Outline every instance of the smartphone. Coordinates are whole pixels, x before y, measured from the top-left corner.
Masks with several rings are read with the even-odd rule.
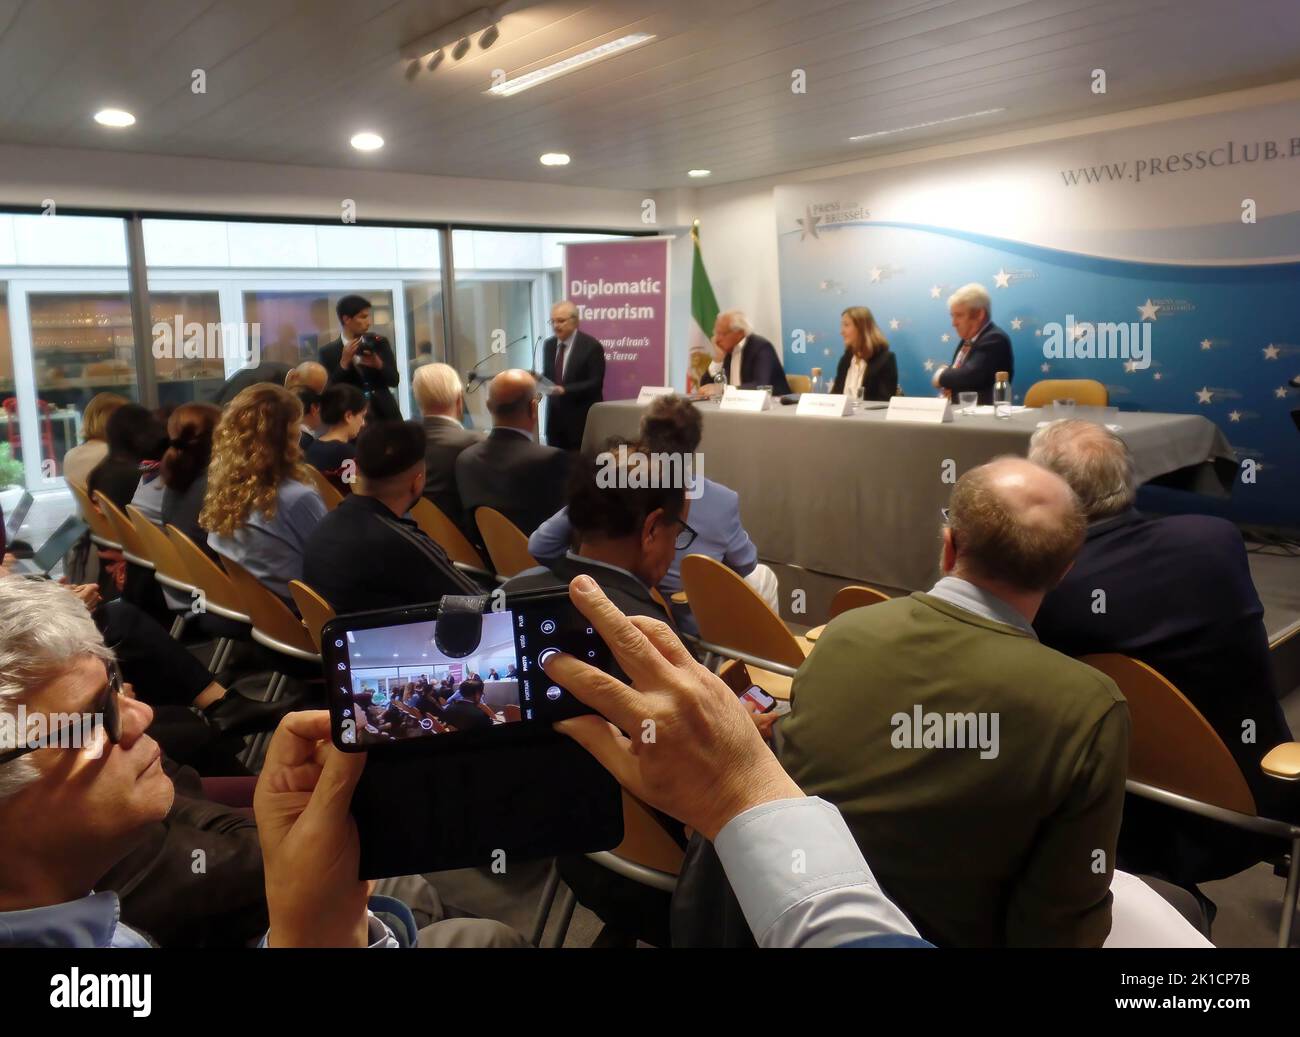
[[[566,652],[602,670],[618,672],[608,648],[564,592],[546,591],[507,597],[498,612],[442,614],[439,603],[334,617],[322,628],[322,653],[329,690],[332,740],[342,751],[355,752],[418,741],[433,751],[448,751],[524,738],[563,719],[591,712],[566,689],[546,676],[541,664],[552,654]]]
[[[751,685],[738,696],[743,702],[748,702],[754,705],[759,713],[767,713],[773,710],[777,704],[777,700],[757,685]]]

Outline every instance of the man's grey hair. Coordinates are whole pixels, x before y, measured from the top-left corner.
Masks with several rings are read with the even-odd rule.
[[[1087,421],[1072,419],[1055,421],[1035,432],[1030,441],[1029,460],[1058,474],[1069,484],[1079,498],[1089,521],[1096,521],[1124,512],[1133,506],[1136,495],[1136,480],[1133,456],[1121,438],[1103,426]]]
[[[724,319],[724,327],[729,331],[738,331],[748,335],[752,333],[752,324],[744,312],[739,310],[724,311],[720,316]]]
[[[463,384],[457,372],[448,364],[437,362],[423,365],[416,369],[412,376],[412,385],[417,402],[423,413],[441,412],[453,410],[463,391]]]
[[[553,315],[557,309],[562,309],[568,311],[571,316],[578,317],[578,308],[571,300],[558,300],[552,306],[551,311]]]
[[[988,290],[981,284],[972,282],[958,288],[948,299],[948,307],[963,305],[973,309],[983,310],[991,317],[991,300]]]
[[[0,714],[7,714],[15,728],[17,708],[34,689],[60,674],[85,656],[108,660],[113,657],[86,607],[67,587],[47,581],[34,581],[15,576],[0,576]],[[0,798],[8,797],[39,776],[39,770],[29,758],[23,757],[0,767]]]

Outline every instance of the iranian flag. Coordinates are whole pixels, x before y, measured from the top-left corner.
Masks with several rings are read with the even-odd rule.
[[[701,379],[713,357],[712,333],[719,313],[719,308],[702,259],[699,232],[699,221],[695,220],[692,226],[693,260],[691,291],[691,322],[689,334],[689,348],[686,390],[689,394],[699,387]]]

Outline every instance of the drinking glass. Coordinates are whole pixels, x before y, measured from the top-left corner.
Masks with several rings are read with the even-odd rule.
[[[959,392],[960,412],[966,415],[973,415],[978,402],[978,392]]]

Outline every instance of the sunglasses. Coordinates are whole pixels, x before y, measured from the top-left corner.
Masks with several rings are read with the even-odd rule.
[[[103,728],[110,744],[118,745],[121,735],[121,715],[119,703],[123,692],[121,674],[115,661],[110,660],[105,665],[107,673],[107,682],[90,705],[89,713],[102,716]],[[80,729],[81,721],[79,716],[56,731],[49,732],[42,745],[17,747],[0,753],[0,765],[4,765],[41,748],[65,744],[69,741],[66,735],[76,729]]]

